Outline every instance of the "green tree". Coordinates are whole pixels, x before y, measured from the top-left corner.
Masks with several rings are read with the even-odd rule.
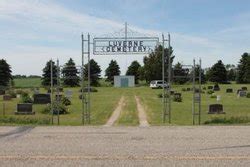
[[[225,67],[227,71],[227,79],[230,81],[235,81],[236,79],[236,69],[235,65],[231,64],[227,64]]]
[[[196,80],[195,78],[196,82],[199,82],[199,77],[198,79],[200,71],[200,66],[198,65],[197,64],[195,68],[195,72]],[[203,69],[201,69],[201,82],[202,84],[206,83],[206,78],[205,73]]]
[[[45,86],[50,86],[51,84],[51,61],[52,63],[52,71],[53,75],[52,73],[53,79],[53,85],[57,85],[57,66],[56,66],[54,61],[51,60],[47,62],[45,67],[44,67],[42,76],[41,81],[42,79],[42,85]]]
[[[62,70],[63,78],[63,83],[64,85],[72,87],[79,86],[79,83],[80,79],[78,75],[79,73],[75,65],[75,63],[71,57],[69,60],[64,66]]]
[[[149,56],[145,56],[143,61],[144,63],[144,75],[145,79],[148,83],[153,80],[161,80],[162,78],[162,53],[163,47],[160,45],[155,48],[154,52],[150,53]],[[172,56],[173,50],[171,46],[170,51],[170,56],[167,48],[164,49],[165,63],[165,73],[167,77],[168,61],[168,57],[171,56],[171,62],[173,62],[174,56]]]
[[[139,75],[139,80],[143,81],[144,79],[145,81],[145,77],[144,66],[142,66],[138,69]]]
[[[244,53],[242,56],[238,65],[237,72],[237,80],[236,78],[237,83],[250,83],[250,54],[248,53]]]
[[[141,66],[138,61],[133,61],[130,66],[129,66],[127,71],[126,74],[127,75],[133,75],[135,78],[135,84],[138,84],[138,79],[139,81],[140,74],[139,70]]]
[[[217,63],[212,66],[209,72],[209,79],[211,82],[222,83],[226,83],[227,81],[227,72],[225,66],[221,60],[220,59]]]
[[[120,75],[120,68],[118,64],[117,65],[117,61],[113,60],[111,60],[109,64],[109,65],[105,71],[105,76],[107,77],[106,81],[108,81],[112,83],[113,85],[114,80],[114,76],[119,75]]]
[[[181,63],[179,62],[174,66],[173,71],[174,76],[177,76],[173,78],[173,81],[178,84],[183,84],[187,82],[188,81],[189,81],[188,75],[189,73],[189,69],[184,69]]]
[[[11,73],[12,73],[10,65],[5,61],[7,60],[1,59],[0,62],[0,88],[3,87],[3,88],[9,86],[10,86],[10,82],[12,81],[12,77]]]
[[[89,63],[90,63],[90,82],[91,86],[99,86],[99,81],[100,77],[101,69],[97,62],[92,59],[91,59]],[[84,76],[86,80],[88,77],[88,63],[84,65]]]

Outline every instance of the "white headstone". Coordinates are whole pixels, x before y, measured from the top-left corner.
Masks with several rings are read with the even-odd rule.
[[[245,91],[239,91],[238,96],[241,97],[245,97],[247,94],[247,92]]]
[[[67,98],[72,98],[73,92],[72,90],[66,90],[65,95]]]
[[[217,101],[218,103],[221,99],[221,96],[219,95],[217,95]]]

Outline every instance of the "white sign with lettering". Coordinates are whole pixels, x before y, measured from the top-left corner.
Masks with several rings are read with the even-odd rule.
[[[118,54],[131,53],[136,54],[134,53],[144,54],[152,52],[154,49],[156,45],[157,47],[159,40],[159,38],[155,37],[144,37],[146,38],[141,37],[139,38],[94,38],[93,40],[94,44],[93,53],[97,55],[100,54]]]

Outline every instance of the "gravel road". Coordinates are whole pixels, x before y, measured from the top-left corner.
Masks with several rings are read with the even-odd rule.
[[[73,127],[0,127],[0,166],[68,166],[250,166],[250,126],[174,126],[158,127],[154,126],[146,127]]]

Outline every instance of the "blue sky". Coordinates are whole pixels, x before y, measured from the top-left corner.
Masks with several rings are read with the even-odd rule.
[[[79,65],[81,60],[81,48],[80,33],[89,33],[93,36],[98,36],[115,32],[121,29],[126,21],[133,30],[146,34],[161,36],[161,33],[171,33],[173,47],[175,56],[175,62],[179,61],[185,64],[191,64],[193,58],[201,58],[203,61],[203,67],[207,67],[215,63],[217,60],[222,59],[225,64],[237,64],[243,52],[250,52],[250,0],[139,0],[66,0],[0,0],[0,58],[6,59],[12,67],[14,74],[36,74],[40,75],[41,71],[45,64],[50,58],[59,59],[61,64],[64,64],[71,56]],[[101,66],[103,73],[111,59],[116,59],[121,67],[123,74],[131,61],[136,60],[142,62],[144,55],[121,55],[117,56],[113,55],[97,56],[91,55]]]

